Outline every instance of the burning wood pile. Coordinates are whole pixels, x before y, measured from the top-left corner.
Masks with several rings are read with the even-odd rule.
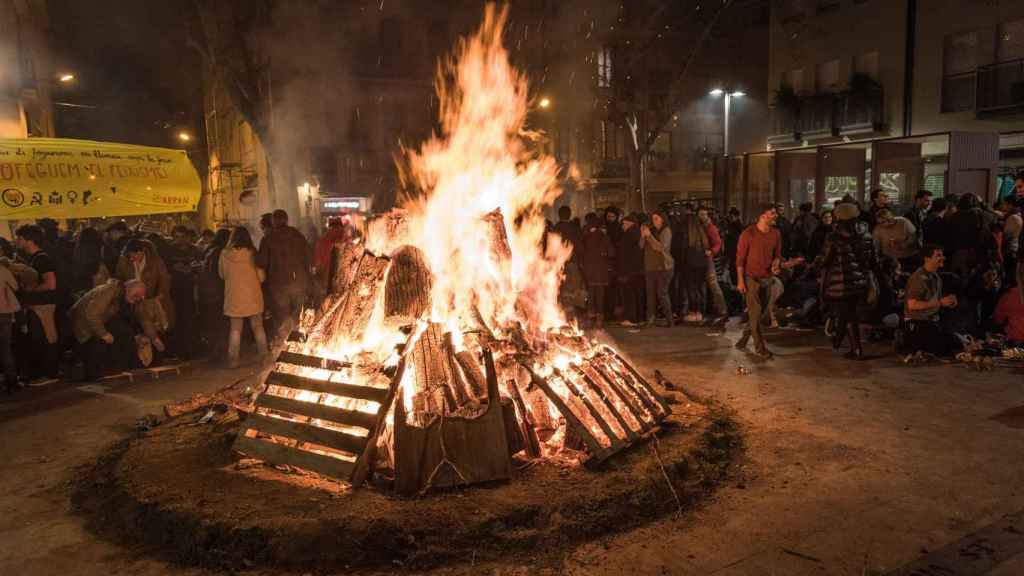
[[[234,445],[240,452],[276,464],[286,464],[361,484],[372,475],[392,479],[397,492],[411,494],[434,488],[509,478],[514,455],[525,459],[566,458],[585,463],[599,463],[654,430],[669,413],[667,404],[632,366],[610,347],[597,343],[566,322],[557,300],[561,269],[572,251],[554,236],[545,241],[542,209],[558,197],[558,169],[552,158],[531,151],[524,122],[528,106],[526,78],[510,66],[500,38],[506,14],[488,8],[481,31],[461,44],[454,58],[442,64],[438,77],[442,131],[416,151],[408,151],[400,170],[407,189],[419,191],[403,208],[373,221],[365,239],[334,248],[329,295],[321,309],[303,319],[301,341],[288,342]]]

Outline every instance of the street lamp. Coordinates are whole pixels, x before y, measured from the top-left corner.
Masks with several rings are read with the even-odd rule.
[[[192,139],[190,134],[186,132],[183,131],[178,133],[178,139],[182,141],[182,142],[188,142]]]
[[[547,97],[542,97],[539,102],[539,104],[540,108],[545,109],[549,108],[551,104],[551,100]]]
[[[70,73],[64,73],[59,76],[59,81],[66,84],[75,81],[75,76]]]
[[[719,97],[724,96],[724,126],[723,149],[723,155],[728,155],[729,151],[729,124],[730,106],[732,98],[737,98],[745,96],[744,92],[738,90],[732,91],[727,91],[721,88],[714,88],[708,94],[713,97]]]

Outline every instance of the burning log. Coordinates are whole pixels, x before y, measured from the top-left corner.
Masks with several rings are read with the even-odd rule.
[[[361,337],[369,322],[390,261],[389,258],[376,256],[368,252],[364,252],[348,289],[338,302],[332,306],[322,321],[318,322],[314,332],[320,342],[341,338],[356,341]]]
[[[360,261],[364,252],[364,248],[361,242],[351,241],[343,243],[336,244],[332,250],[328,289],[330,294],[341,294],[351,283],[355,276]]]
[[[507,384],[515,411],[514,414],[519,425],[524,441],[524,448],[529,458],[537,458],[541,457],[540,443],[533,420],[527,408],[515,379],[511,379]]]
[[[482,219],[487,224],[488,243],[492,256],[496,262],[504,262],[511,259],[512,255],[503,215],[500,208],[484,215]]]
[[[392,254],[392,263],[387,275],[385,286],[385,321],[396,326],[411,324],[429,310],[432,281],[431,274],[421,251],[414,246],[404,246]]]
[[[454,411],[458,408],[451,385],[454,380],[451,367],[443,350],[444,328],[443,324],[431,323],[416,342],[412,354],[412,361],[415,368],[415,383],[413,399],[413,418],[424,423],[437,416]]]
[[[487,400],[486,391],[486,381],[484,375],[474,354],[466,350],[455,352],[454,359],[461,370],[466,384],[472,397],[481,402]]]

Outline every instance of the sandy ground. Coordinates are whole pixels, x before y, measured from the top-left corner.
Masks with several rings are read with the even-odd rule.
[[[659,367],[669,379],[731,407],[746,433],[747,454],[739,473],[700,510],[565,551],[562,565],[551,565],[551,551],[538,551],[537,557],[514,558],[502,566],[460,566],[438,572],[444,574],[627,574],[720,575],[885,574],[924,556],[959,550],[962,563],[954,575],[1024,575],[1024,549],[1006,537],[963,559],[963,542],[973,534],[992,534],[994,524],[1024,508],[1020,487],[1024,472],[1018,461],[1024,447],[1024,377],[1006,369],[982,373],[957,366],[904,366],[891,356],[862,363],[849,363],[830,350],[819,335],[788,333],[772,338],[779,355],[772,362],[759,362],[731,348],[736,332],[718,335],[699,328],[675,328],[629,333],[613,328],[611,335],[642,368]],[[0,467],[0,574],[66,574],[204,575],[208,572],[165,565],[95,538],[70,511],[68,488],[76,467],[90,462],[109,444],[131,433],[137,417],[159,411],[161,404],[197,391],[210,391],[245,375],[245,371],[203,370],[192,376],[98,388],[61,384],[0,401],[0,430],[6,455]],[[747,376],[735,374],[740,364],[751,371]]]

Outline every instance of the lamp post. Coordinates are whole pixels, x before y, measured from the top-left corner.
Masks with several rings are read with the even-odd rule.
[[[727,156],[729,153],[729,127],[730,107],[732,98],[737,98],[745,96],[745,93],[741,91],[727,91],[721,88],[715,88],[709,92],[709,95],[716,98],[723,97],[724,110],[723,155]]]

